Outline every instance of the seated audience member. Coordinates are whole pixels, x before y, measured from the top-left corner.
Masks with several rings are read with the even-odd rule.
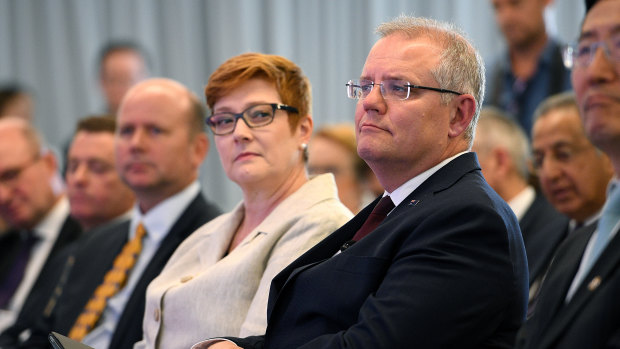
[[[580,117],[578,106],[573,93],[564,93],[549,97],[541,103],[535,114],[535,121],[532,136],[533,160],[533,166],[543,192],[554,207],[559,211],[571,218],[567,233],[574,231],[576,227],[590,224],[596,221],[599,217],[606,198],[607,187],[613,175],[613,168],[607,155],[593,145],[588,138],[584,130]]]
[[[16,116],[21,117],[30,122],[32,121],[34,112],[34,104],[30,92],[25,89],[20,85],[11,83],[0,86],[0,118],[7,116]],[[0,236],[9,230],[9,226],[5,220],[0,217]]]
[[[73,266],[66,280],[60,287],[66,286],[49,315],[41,319],[28,330],[31,336],[18,345],[28,348],[48,348],[47,334],[51,331],[61,333],[98,349],[127,349],[142,338],[142,316],[144,312],[146,287],[160,272],[174,251],[185,238],[205,223],[220,214],[220,210],[205,200],[197,180],[199,167],[208,152],[209,142],[204,130],[204,109],[196,96],[180,83],[167,79],[150,79],[137,84],[126,95],[119,110],[115,140],[115,163],[119,175],[135,194],[136,201],[129,221],[89,232],[72,253]]]
[[[149,76],[149,63],[147,55],[144,49],[136,43],[129,41],[111,41],[101,48],[98,58],[98,78],[99,85],[105,104],[106,112],[116,116],[123,97],[130,88],[137,83],[145,79]]]
[[[36,296],[39,284],[47,278],[50,260],[65,246],[78,238],[81,234],[80,226],[69,214],[69,203],[65,195],[59,175],[55,155],[43,146],[41,137],[30,122],[18,117],[5,117],[0,120],[0,216],[12,227],[11,231],[0,236],[0,331],[12,324],[29,294]]]
[[[144,340],[133,348],[188,348],[206,336],[223,335],[247,335],[263,333],[266,327],[267,299],[272,278],[293,260],[345,223],[353,214],[338,200],[336,185],[330,173],[309,179],[306,170],[307,148],[312,132],[310,83],[298,66],[283,57],[256,53],[247,53],[232,58],[222,64],[211,76],[205,90],[207,104],[213,112],[206,120],[213,133],[222,165],[228,177],[242,188],[243,200],[232,212],[220,216],[193,233],[175,252],[162,272],[148,287],[144,325]]]
[[[208,340],[194,347],[225,348],[507,348],[513,344],[515,334],[526,315],[528,284],[526,256],[517,220],[511,209],[485,182],[474,153],[469,152],[484,92],[484,66],[478,51],[453,26],[429,19],[402,16],[378,27],[381,36],[369,53],[359,80],[349,80],[348,96],[358,100],[355,116],[358,154],[368,163],[386,190],[385,196],[372,202],[350,221],[292,263],[273,279],[270,291],[266,332],[263,336]]]
[[[367,198],[371,195],[371,201],[377,196],[369,190],[367,176],[374,175],[366,163],[357,155],[357,151],[354,124],[341,124],[339,125],[331,125],[320,128],[313,136],[309,146],[308,168],[310,175],[329,173],[334,175],[340,201],[355,214],[367,204]]]
[[[67,195],[69,200],[71,217],[75,219],[86,232],[96,228],[100,229],[104,226],[129,219],[134,200],[133,193],[120,178],[115,168],[114,139],[116,123],[112,116],[93,116],[82,119],[78,123],[69,152],[69,162],[66,177]],[[38,285],[36,294],[28,297],[25,302],[15,323],[0,335],[0,347],[7,347],[16,342],[18,336],[43,314],[50,311],[49,307],[53,306],[53,301],[57,283],[64,271],[66,258],[72,252],[71,248],[66,248],[55,257],[53,270],[46,275],[45,282]]]
[[[15,116],[20,117],[31,123],[34,116],[34,103],[32,98],[30,92],[21,86],[16,84],[9,84],[0,86],[0,117],[9,116]]]
[[[614,176],[609,185],[606,200],[597,223],[589,225],[570,234],[557,251],[542,284],[535,312],[520,332],[516,348],[541,349],[555,348],[570,349],[604,349],[620,347],[620,300],[618,296],[620,288],[620,189],[620,79],[620,0],[586,1],[587,12],[581,26],[578,42],[565,52],[572,69],[572,79],[581,122],[585,134],[594,145],[608,156],[614,169]],[[552,155],[553,161],[559,163],[566,158],[580,158],[587,152],[591,158],[599,155],[581,142],[578,146],[563,146]],[[594,177],[599,170],[583,163],[580,170]],[[564,118],[561,124],[555,124],[555,128],[563,127],[569,118]]]
[[[530,175],[528,160],[530,156],[529,140],[522,129],[516,122],[509,118],[500,110],[493,107],[485,107],[481,112],[472,149],[478,156],[482,173],[489,184],[510,206],[518,218],[525,246],[528,264],[530,285],[543,274],[555,250],[566,234],[569,219],[554,209],[545,198],[543,194],[535,190],[528,182]]]
[[[69,150],[66,178],[68,195],[72,216],[81,224],[84,231],[130,218],[130,214],[134,201],[134,194],[128,186],[123,182],[115,168],[114,137],[116,129],[116,122],[112,116],[96,115],[80,120]]]

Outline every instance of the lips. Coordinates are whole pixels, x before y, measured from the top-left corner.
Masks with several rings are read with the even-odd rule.
[[[585,100],[584,106],[584,110],[587,111],[601,107],[606,107],[611,104],[616,103],[620,103],[620,96],[615,96],[612,94],[607,93],[603,93],[597,92],[599,93],[594,93],[587,96]]]
[[[375,131],[384,131],[389,132],[389,131],[372,123],[367,122],[362,123],[360,127],[360,132],[364,132],[368,131],[372,132]]]
[[[567,188],[559,188],[555,189],[552,189],[551,192],[552,197],[557,201],[560,202],[568,200],[573,196],[573,191]]]
[[[259,156],[259,154],[252,152],[243,152],[239,154],[234,158],[234,161],[244,160],[252,158],[252,157]]]

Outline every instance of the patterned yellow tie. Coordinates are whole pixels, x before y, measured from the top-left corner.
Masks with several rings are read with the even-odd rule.
[[[141,251],[142,245],[142,239],[147,232],[141,222],[137,227],[135,236],[132,240],[128,241],[114,261],[113,268],[105,274],[103,283],[97,287],[94,293],[73,326],[69,333],[69,337],[75,340],[80,341],[94,328],[105,308],[108,300],[124,287],[129,273],[133,267]]]

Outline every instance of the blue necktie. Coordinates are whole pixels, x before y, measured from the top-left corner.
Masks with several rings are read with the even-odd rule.
[[[609,242],[612,231],[620,219],[620,186],[616,184],[610,189],[608,198],[603,208],[600,220],[599,220],[597,228],[597,236],[592,249],[588,260],[585,266],[585,271],[584,276],[589,271]]]

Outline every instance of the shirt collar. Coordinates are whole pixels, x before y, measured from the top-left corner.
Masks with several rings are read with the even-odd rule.
[[[396,207],[404,200],[427,179],[444,166],[454,159],[469,151],[464,151],[442,161],[438,164],[431,168],[419,174],[403,184],[392,192],[393,193],[384,192],[383,196],[389,195],[393,202]]]
[[[509,199],[508,204],[513,211],[519,221],[523,217],[534,201],[536,196],[536,192],[532,186],[527,186],[518,194],[510,200]]]
[[[144,214],[140,211],[138,201],[134,204],[130,226],[129,239],[133,239],[138,224],[141,223],[145,226],[149,239],[159,242],[164,239],[167,234],[183,212],[191,202],[200,192],[200,186],[198,181],[194,181],[184,189],[161,202]]]
[[[70,212],[70,209],[68,199],[63,195],[54,205],[52,208],[44,218],[34,229],[36,235],[44,240],[55,240],[59,234],[66,219]]]

